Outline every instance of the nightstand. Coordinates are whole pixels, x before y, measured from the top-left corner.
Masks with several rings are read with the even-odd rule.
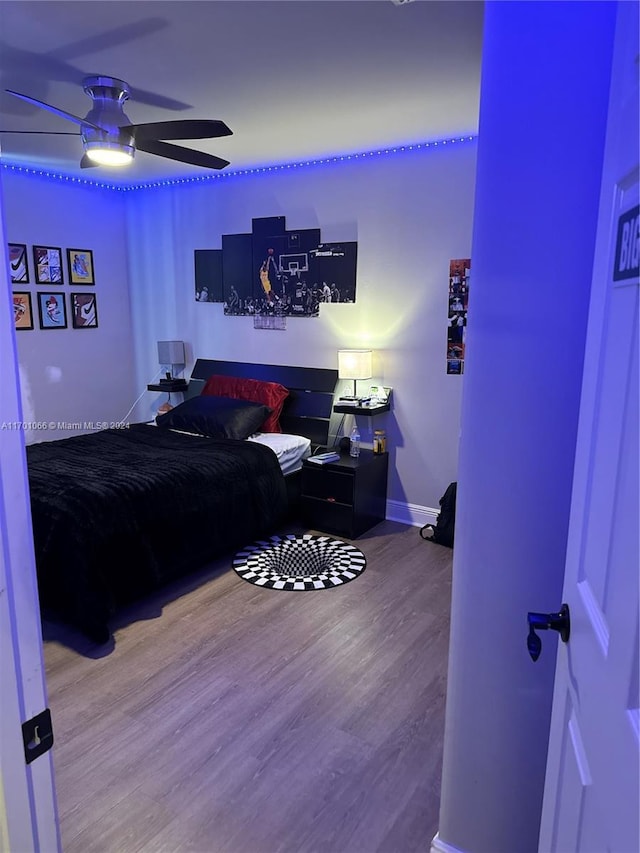
[[[158,410],[158,414],[165,413],[173,408],[173,404],[171,398],[171,394],[179,393],[184,394],[188,388],[188,383],[182,379],[175,379],[171,381],[164,381],[160,383],[147,384],[147,390],[168,393],[167,401],[160,406]]]
[[[184,380],[174,380],[176,381],[148,384],[147,386],[147,390],[167,393],[184,392],[188,389],[188,383]]]
[[[343,535],[352,540],[385,519],[386,513],[386,500],[388,469],[388,453],[376,454],[369,450],[361,450],[360,457],[343,456],[336,462],[320,465],[307,460],[303,463],[301,489],[302,518],[312,528],[331,533]]]
[[[368,406],[359,406],[355,405],[341,404],[339,402],[333,406],[333,411],[342,414],[349,414],[368,417],[373,417],[390,411],[390,403],[385,403]]]

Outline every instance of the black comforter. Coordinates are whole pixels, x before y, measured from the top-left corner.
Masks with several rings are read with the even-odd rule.
[[[213,558],[275,530],[286,514],[286,487],[275,453],[265,446],[250,442],[197,438],[141,424],[126,430],[111,430],[28,446],[27,457],[39,591],[42,608],[53,610],[100,643],[109,639],[108,620],[118,606],[204,565]]]

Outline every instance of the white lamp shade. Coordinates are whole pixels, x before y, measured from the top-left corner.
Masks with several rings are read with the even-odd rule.
[[[350,379],[354,380],[372,378],[372,350],[338,350],[338,374],[340,379]]]
[[[158,360],[161,365],[181,365],[185,364],[185,353],[183,341],[157,341],[158,353]]]

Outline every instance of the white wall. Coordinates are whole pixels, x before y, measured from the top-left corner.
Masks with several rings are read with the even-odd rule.
[[[134,400],[133,348],[129,299],[129,287],[123,193],[29,175],[5,169],[0,171],[8,241],[27,244],[29,255],[30,284],[14,286],[13,290],[28,290],[32,295],[35,329],[16,332],[25,420],[48,423],[109,422],[122,419]],[[63,249],[64,285],[58,289],[65,294],[68,322],[67,329],[43,330],[39,328],[36,294],[49,288],[35,283],[32,249],[34,244],[58,247]],[[66,264],[66,248],[92,249],[96,284],[94,288],[70,286]],[[69,294],[73,291],[96,291],[99,326],[95,329],[72,329]],[[27,431],[27,442],[61,438],[85,430],[57,428]]]
[[[445,374],[448,269],[449,259],[470,256],[476,147],[473,141],[359,161],[121,193],[2,170],[9,240],[26,244],[94,249],[99,329],[43,331],[37,328],[17,334],[26,419],[47,422],[114,421],[122,418],[139,395],[143,398],[130,420],[150,418],[164,398],[144,389],[158,373],[156,340],[184,339],[192,362],[196,356],[336,368],[339,347],[371,346],[375,351],[374,378],[394,387],[393,412],[360,426],[366,443],[374,426],[387,429],[391,454],[389,500],[402,508],[435,507],[449,482],[456,479],[460,401],[464,377]],[[287,228],[319,227],[324,241],[358,241],[357,303],[322,306],[320,318],[289,318],[286,332],[254,330],[251,318],[224,317],[221,304],[194,302],[194,253],[195,248],[221,248],[221,234],[251,231],[251,218],[285,215]],[[44,440],[73,433],[56,429],[27,436],[28,440]],[[29,284],[34,299],[39,288]]]
[[[393,412],[374,423],[387,429],[392,455],[389,500],[435,508],[449,481],[456,479],[460,402],[463,377],[446,375],[448,267],[451,258],[470,257],[476,145],[470,142],[360,161],[257,175],[231,177],[200,184],[140,190],[127,195],[132,310],[139,392],[157,372],[156,340],[176,338],[187,342],[192,360],[200,357],[336,368],[338,348],[365,346],[375,349],[377,361],[373,368],[379,379],[394,388]],[[255,330],[249,317],[224,317],[222,304],[195,303],[193,249],[221,248],[221,234],[251,232],[251,218],[285,215],[287,229],[319,227],[325,241],[358,240],[357,303],[321,306],[319,318],[288,318],[286,331]],[[138,411],[139,420],[152,414],[161,398],[146,394]]]
[[[446,722],[439,839],[433,849],[474,853],[532,853],[537,852],[558,635],[544,631],[542,656],[534,665],[527,652],[527,612],[558,612],[561,603],[582,371],[600,187],[616,3],[514,3],[492,2],[486,5],[474,236],[474,282],[469,315],[469,353],[463,403]]]

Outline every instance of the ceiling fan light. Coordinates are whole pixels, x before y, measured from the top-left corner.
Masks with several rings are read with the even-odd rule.
[[[94,162],[100,165],[111,166],[117,166],[128,165],[133,161],[134,153],[133,148],[116,143],[96,142],[87,142],[85,145],[85,150],[88,157]]]

